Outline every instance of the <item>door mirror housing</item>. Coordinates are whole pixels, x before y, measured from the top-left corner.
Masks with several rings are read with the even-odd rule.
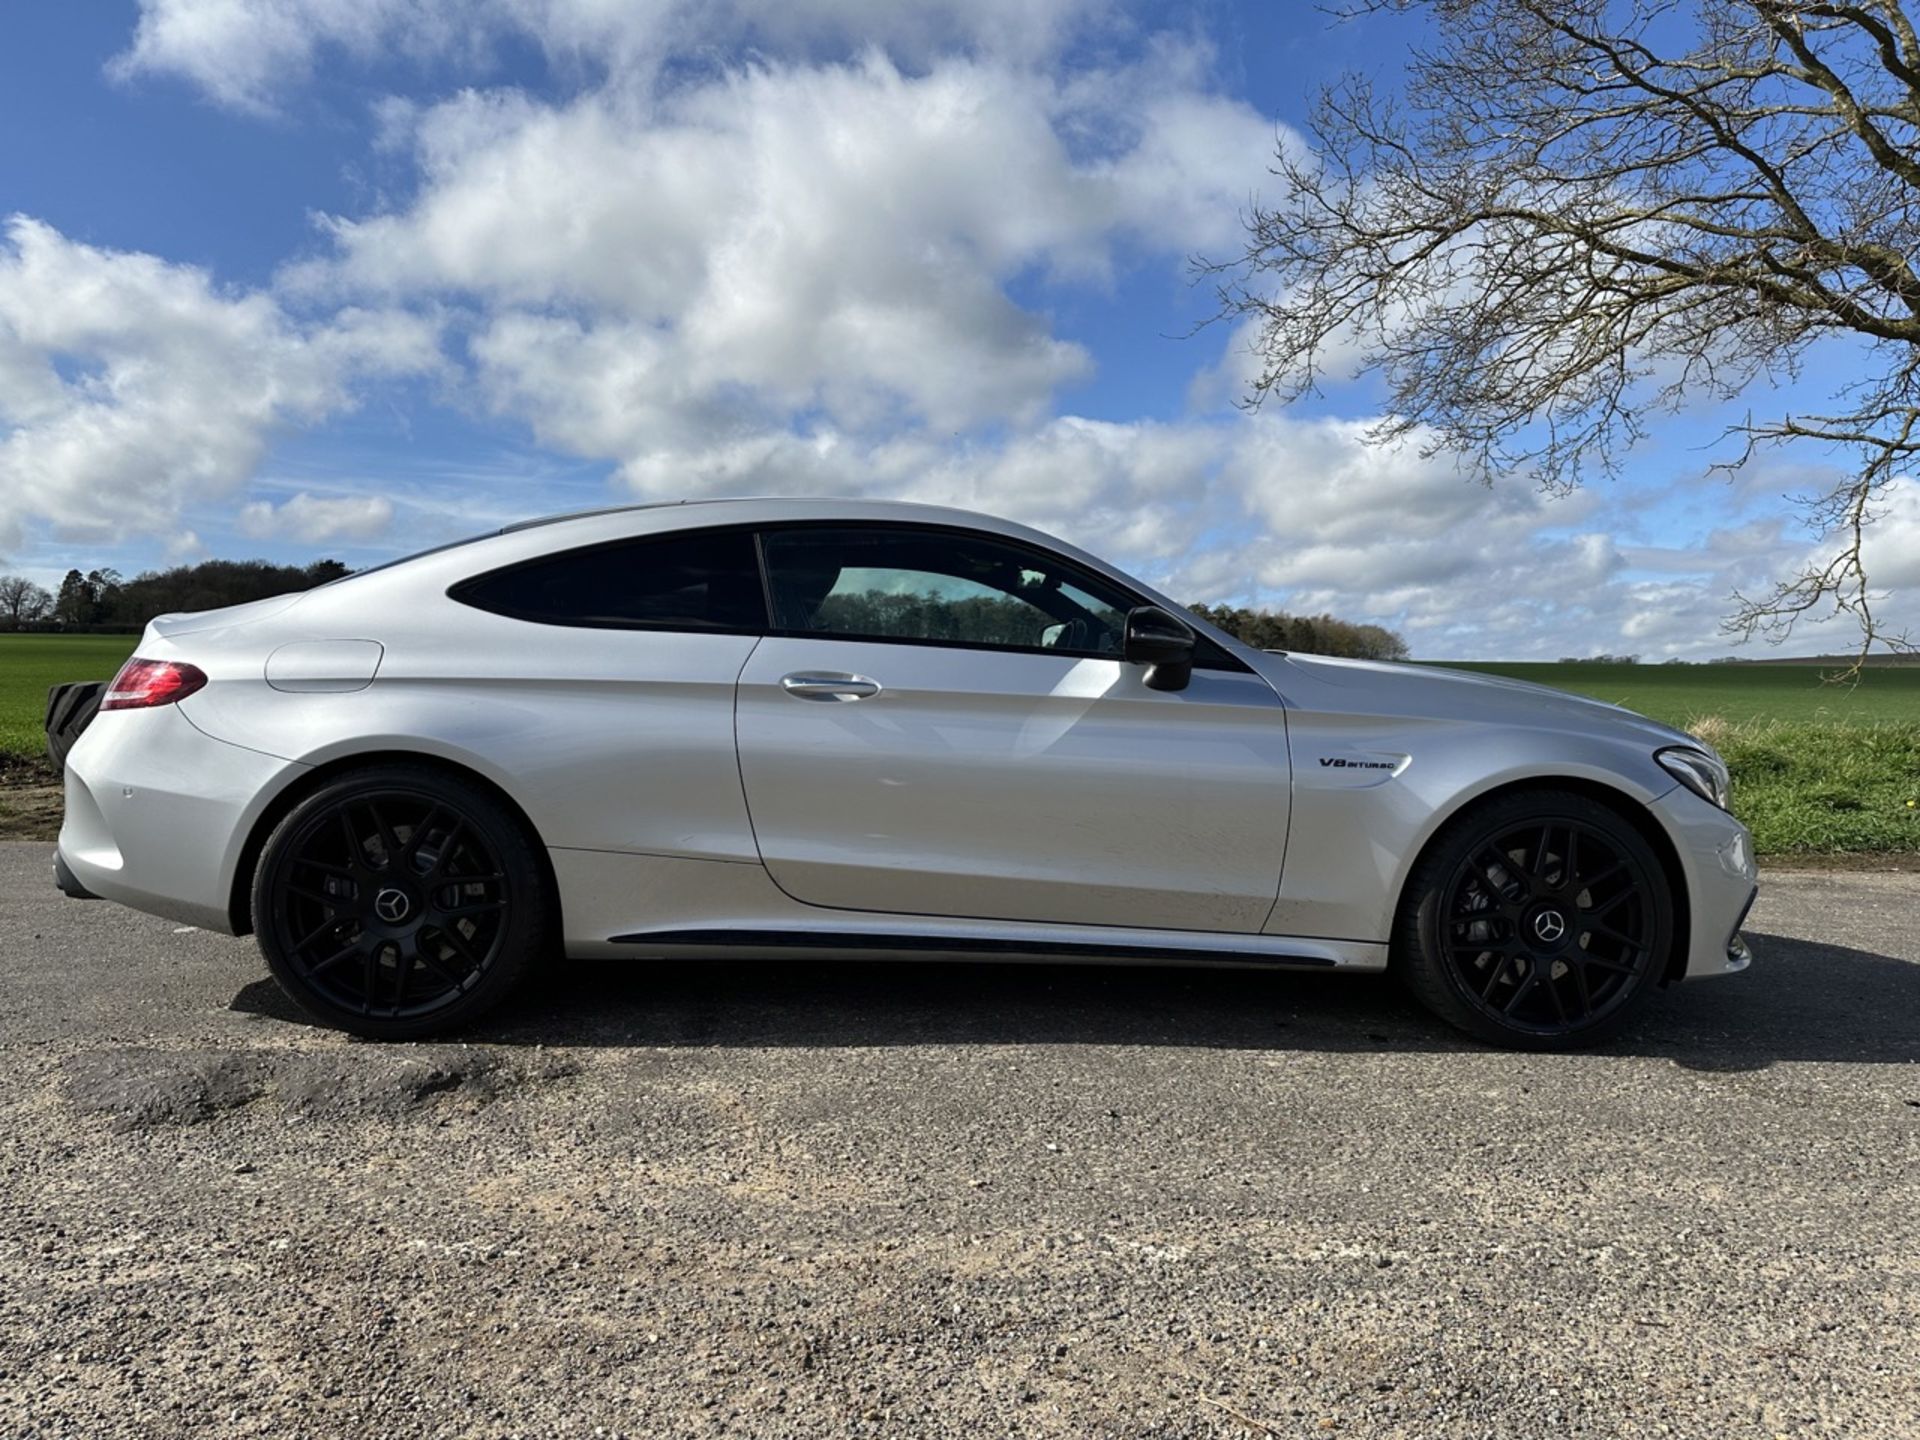
[[[1176,616],[1160,606],[1142,604],[1127,613],[1123,656],[1126,662],[1148,666],[1145,684],[1154,690],[1177,691],[1186,688],[1191,679],[1196,643],[1196,633]]]

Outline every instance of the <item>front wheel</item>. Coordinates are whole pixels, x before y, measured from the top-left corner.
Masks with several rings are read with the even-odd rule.
[[[376,765],[335,777],[295,806],[268,837],[256,869],[252,899],[254,927],[270,970],[291,999],[321,1022],[373,1039],[412,1039],[466,1026],[507,996],[547,945],[552,907],[533,838],[521,822],[482,788],[428,766]]]
[[[1596,1043],[1621,1029],[1664,977],[1674,941],[1673,897],[1665,872],[1647,841],[1619,813],[1581,794],[1542,790],[1499,797],[1451,822],[1428,847],[1409,882],[1394,935],[1392,964],[1417,999],[1442,1018],[1482,1039],[1515,1048],[1554,1050]]]

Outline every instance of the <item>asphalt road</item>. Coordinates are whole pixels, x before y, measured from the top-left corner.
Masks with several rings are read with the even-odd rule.
[[[1920,1434],[1920,875],[1772,875],[1755,917],[1757,962],[1747,976],[1672,992],[1634,1035],[1604,1053],[1540,1059],[1478,1049],[1415,1012],[1383,981],[1268,973],[783,963],[569,966],[510,1020],[467,1047],[355,1043],[298,1022],[270,988],[252,945],[56,895],[45,880],[45,844],[0,845],[0,1437],[571,1435],[1288,1436],[1907,1436]]]

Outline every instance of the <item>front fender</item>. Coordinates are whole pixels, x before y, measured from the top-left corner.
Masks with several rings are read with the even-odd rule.
[[[1550,785],[1572,781],[1604,789],[1646,807],[1677,785],[1639,741],[1525,726],[1493,727],[1481,722],[1294,713],[1290,715],[1294,760],[1293,827],[1279,895],[1266,932],[1386,943],[1408,876],[1437,830],[1478,799],[1518,784]],[[1394,762],[1390,768],[1362,768],[1351,763],[1355,756]]]

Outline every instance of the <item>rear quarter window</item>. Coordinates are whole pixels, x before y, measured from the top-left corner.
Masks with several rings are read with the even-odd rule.
[[[462,581],[447,592],[458,602],[501,615],[538,623],[579,627],[756,632],[767,626],[753,534],[747,531],[709,531],[642,537],[556,553]]]

